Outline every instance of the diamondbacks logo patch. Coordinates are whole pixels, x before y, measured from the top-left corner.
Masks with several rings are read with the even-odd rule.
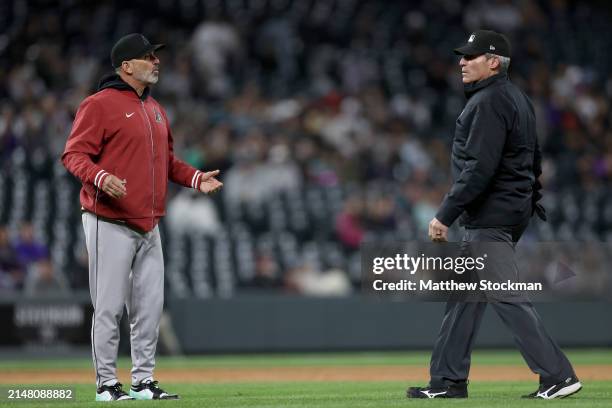
[[[161,114],[158,110],[154,108],[155,117],[155,121],[158,122],[162,122],[162,118]]]

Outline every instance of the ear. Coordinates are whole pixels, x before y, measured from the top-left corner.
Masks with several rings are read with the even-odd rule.
[[[127,61],[123,61],[121,66],[123,71],[126,73],[131,75],[133,72],[133,70],[131,64]]]
[[[489,59],[489,66],[491,70],[496,70],[501,67],[500,66],[501,64],[499,58],[494,57]]]

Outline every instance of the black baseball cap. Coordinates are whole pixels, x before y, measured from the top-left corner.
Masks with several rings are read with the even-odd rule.
[[[458,48],[454,49],[455,54],[460,55],[476,56],[488,53],[499,55],[505,57],[511,57],[511,48],[508,40],[504,35],[494,31],[484,30],[478,30],[470,34],[466,44]]]
[[[145,36],[139,33],[132,33],[122,37],[116,42],[111,51],[111,61],[114,68],[118,68],[122,63],[124,61],[142,57],[148,53],[158,50],[166,46],[163,44],[151,44]]]

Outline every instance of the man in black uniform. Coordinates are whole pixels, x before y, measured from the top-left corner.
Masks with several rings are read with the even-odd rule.
[[[545,221],[544,209],[537,203],[541,196],[538,178],[541,173],[541,156],[537,142],[534,110],[529,98],[508,79],[507,72],[510,61],[510,45],[506,37],[493,31],[480,30],[471,34],[466,44],[456,49],[455,53],[462,56],[460,62],[467,103],[457,120],[452,149],[452,166],[453,184],[429,227],[429,237],[434,241],[446,241],[448,228],[461,215],[460,223],[467,229],[462,240],[462,249],[484,242],[501,243],[502,253],[491,272],[499,277],[512,279],[516,277],[517,270],[514,258],[514,246],[521,236],[534,212]],[[451,301],[447,303],[444,319],[431,357],[430,382],[427,387],[410,387],[406,395],[410,398],[466,398],[471,351],[487,302]],[[524,397],[550,399],[569,396],[582,388],[568,359],[546,331],[540,318],[530,302],[502,297],[491,303],[498,315],[511,331],[523,357],[532,371],[540,376],[540,389]]]

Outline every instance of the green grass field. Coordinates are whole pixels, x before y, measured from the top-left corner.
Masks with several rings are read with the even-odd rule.
[[[298,407],[302,408],[325,407],[343,408],[348,407],[420,407],[424,406],[445,407],[528,407],[532,406],[561,407],[612,407],[612,394],[610,382],[588,382],[584,390],[574,396],[563,400],[543,401],[528,401],[517,399],[519,395],[533,391],[533,384],[521,382],[501,383],[483,383],[470,385],[470,398],[466,400],[410,400],[405,398],[404,391],[406,384],[401,382],[339,383],[316,383],[265,383],[194,385],[173,385],[165,388],[181,395],[181,401],[130,401],[120,403],[138,406],[147,406],[174,405],[182,407]],[[78,402],[64,403],[67,407],[99,407],[101,403],[93,402],[93,386],[79,385],[74,388]],[[7,402],[3,401],[1,406],[22,407],[58,407],[62,404],[58,402]]]
[[[421,384],[393,381],[344,382],[340,381],[318,382],[250,382],[186,384],[167,382],[161,385],[168,390],[181,394],[181,401],[138,402],[134,401],[120,403],[137,406],[148,406],[173,405],[183,407],[320,407],[352,408],[357,407],[419,407],[424,406],[447,407],[525,407],[534,406],[559,407],[612,407],[612,384],[608,381],[584,381],[585,388],[575,396],[563,400],[545,401],[528,401],[519,399],[520,395],[533,391],[537,385],[532,382],[472,382],[469,389],[470,398],[466,400],[409,400],[405,398],[405,390],[408,385],[420,385],[426,382],[426,377]],[[208,356],[181,358],[158,358],[158,371],[167,368],[258,368],[332,366],[352,367],[393,366],[402,365],[423,367],[428,365],[428,352],[416,352],[404,353],[381,353],[288,354],[231,356]],[[55,384],[64,387],[73,387],[77,401],[73,403],[20,401],[9,403],[4,395],[0,401],[0,407],[95,407],[101,404],[93,402],[95,390],[88,376],[84,376],[80,384]],[[0,372],[14,373],[63,369],[86,370],[91,367],[88,359],[68,360],[0,361]],[[520,366],[524,364],[519,354],[514,351],[485,351],[473,353],[473,365]],[[612,350],[586,350],[582,351],[569,351],[568,355],[575,365],[601,365],[602,370],[609,370],[612,363]],[[129,367],[129,359],[120,359],[119,366],[124,368]],[[4,391],[10,385],[1,385]],[[41,387],[43,384],[28,387]]]

